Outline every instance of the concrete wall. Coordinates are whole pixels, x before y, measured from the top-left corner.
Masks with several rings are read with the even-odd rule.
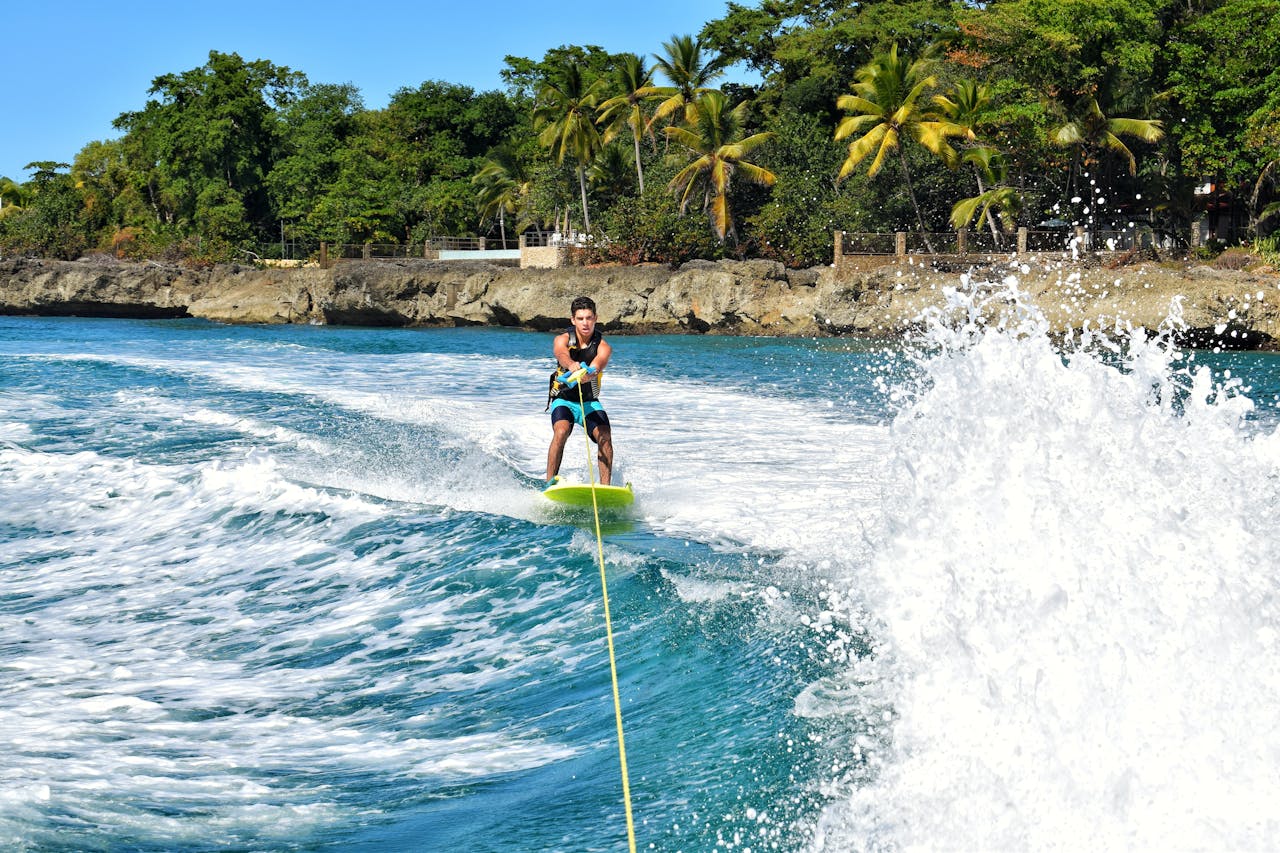
[[[568,265],[569,248],[561,246],[523,246],[519,251],[520,265],[521,269],[532,268],[557,269]]]

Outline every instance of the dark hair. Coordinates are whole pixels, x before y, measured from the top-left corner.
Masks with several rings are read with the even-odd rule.
[[[585,309],[590,310],[593,314],[597,313],[596,305],[591,298],[585,296],[581,296],[574,299],[571,304],[570,316],[575,315],[578,310]]]

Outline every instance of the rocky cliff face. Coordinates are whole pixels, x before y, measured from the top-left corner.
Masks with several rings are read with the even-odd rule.
[[[571,299],[584,294],[595,298],[605,329],[618,332],[676,332],[813,336],[843,334],[890,336],[907,332],[924,308],[942,302],[944,288],[961,286],[961,275],[907,264],[837,278],[832,269],[789,270],[771,261],[691,262],[675,270],[659,266],[519,270],[480,263],[402,260],[341,263],[330,269],[261,269],[228,265],[204,272],[151,264],[10,260],[0,262],[0,313],[161,318],[190,316],[231,323],[318,323],[391,326],[504,325],[546,330],[563,327]],[[1122,321],[1154,329],[1164,321],[1176,296],[1192,342],[1275,349],[1280,339],[1280,277],[1273,272],[1229,272],[1200,267],[1177,269],[1148,265],[1116,271],[1046,260],[1015,267],[973,271],[972,279],[997,282],[1012,274],[1058,331]]]

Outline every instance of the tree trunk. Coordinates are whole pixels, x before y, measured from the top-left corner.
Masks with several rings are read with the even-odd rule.
[[[901,144],[898,148],[899,156],[910,198],[914,208],[921,234],[927,249],[930,254],[936,254],[929,237],[925,227],[909,174],[909,170]]]
[[[1255,240],[1259,238],[1258,229],[1262,220],[1259,203],[1262,189],[1267,180],[1280,166],[1280,158],[1269,162],[1265,165],[1256,181],[1250,197],[1248,210],[1249,220],[1249,231]]]
[[[986,218],[993,238],[993,244],[996,249],[1001,248],[1001,239],[992,215],[990,213],[989,207]],[[985,195],[986,191],[985,185],[980,171],[975,164],[974,169],[980,196]]]
[[[505,225],[504,216],[504,210],[501,206],[499,209],[499,221],[502,244],[502,249],[506,249]]]
[[[644,179],[641,161],[641,150],[639,132],[633,129],[634,150],[638,177],[638,183],[640,195],[644,194]]]
[[[991,207],[987,207],[987,224],[991,229],[991,238],[993,247],[1000,248],[1000,232],[996,228],[996,217],[991,215]],[[987,183],[983,182],[982,175],[978,167],[973,167],[973,177],[978,178],[978,195],[981,196],[987,195]]]
[[[577,170],[580,187],[581,199],[584,217],[584,223],[585,231],[589,234],[591,230],[587,201],[585,178],[585,170],[583,164],[579,162]]]

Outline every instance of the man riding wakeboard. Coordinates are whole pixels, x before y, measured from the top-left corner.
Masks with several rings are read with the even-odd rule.
[[[552,378],[549,403],[553,433],[547,457],[546,487],[556,483],[565,445],[575,423],[582,425],[596,444],[600,485],[609,485],[613,461],[610,422],[602,405],[598,400],[601,376],[611,356],[612,348],[603,338],[597,326],[596,306],[593,300],[586,296],[575,298],[571,304],[571,328],[554,339],[553,352],[558,369]]]

